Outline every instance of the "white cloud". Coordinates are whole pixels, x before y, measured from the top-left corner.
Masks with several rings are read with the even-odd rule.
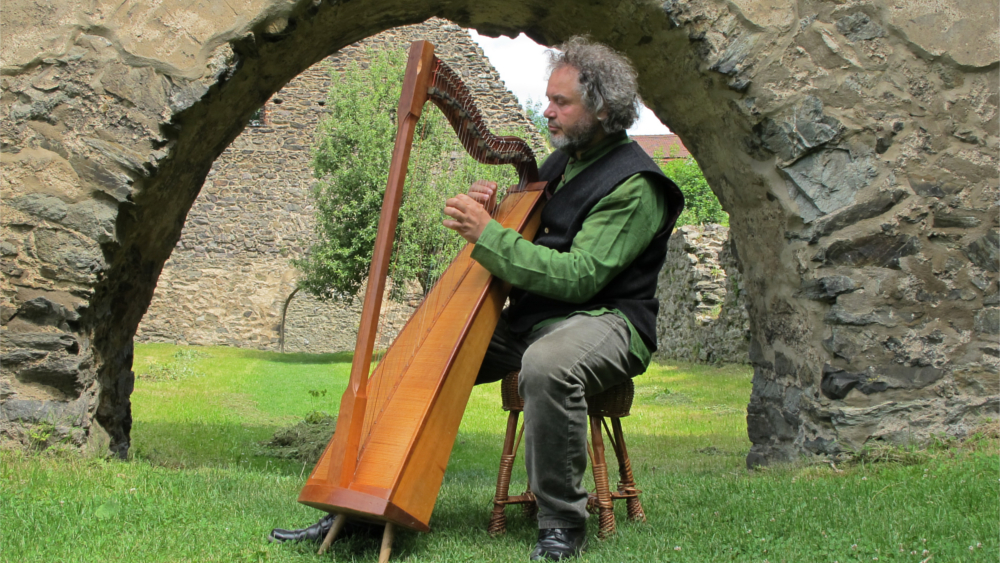
[[[546,52],[549,48],[536,43],[522,33],[515,40],[505,37],[493,38],[481,35],[471,28],[469,32],[472,38],[482,49],[500,75],[507,88],[512,91],[523,106],[529,100],[546,102],[545,92],[546,88],[548,59]],[[628,132],[632,134],[650,135],[670,133],[668,129],[659,121],[651,110],[643,106],[639,120]]]

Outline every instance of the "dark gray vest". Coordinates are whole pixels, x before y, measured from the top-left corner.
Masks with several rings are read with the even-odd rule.
[[[683,207],[684,200],[679,188],[661,172],[659,168],[637,143],[632,142],[615,148],[575,177],[557,192],[553,193],[569,159],[566,153],[558,150],[546,160],[540,171],[540,179],[549,182],[546,190],[549,200],[541,214],[541,224],[534,243],[562,252],[568,252],[584,221],[595,205],[627,179],[638,173],[645,173],[666,195],[668,219],[644,251],[592,298],[583,304],[575,304],[544,297],[516,288],[510,293],[511,305],[503,312],[511,330],[516,333],[527,332],[537,323],[546,319],[605,307],[621,310],[637,330],[650,351],[656,351],[656,322],[658,302],[655,296],[658,273],[664,263],[669,236]]]

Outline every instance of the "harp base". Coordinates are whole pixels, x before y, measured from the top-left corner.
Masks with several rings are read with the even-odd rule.
[[[387,522],[420,532],[426,532],[430,530],[429,525],[419,520],[387,499],[352,490],[334,486],[318,484],[307,484],[303,489],[300,495],[299,502],[306,505],[326,512],[337,513],[354,518],[374,522]],[[303,500],[305,497],[312,500]]]
[[[391,555],[391,547],[394,537],[394,523],[386,521],[379,556],[379,563],[387,563]],[[346,522],[347,517],[343,514],[338,514],[330,530],[326,535],[318,552],[317,555],[323,555],[328,549]]]

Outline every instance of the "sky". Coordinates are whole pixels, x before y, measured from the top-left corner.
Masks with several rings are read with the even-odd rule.
[[[544,52],[549,48],[539,45],[523,34],[514,39],[505,37],[493,38],[481,35],[471,28],[469,32],[473,39],[483,50],[500,75],[507,88],[515,94],[523,106],[529,99],[547,104],[545,96],[547,57]],[[639,121],[627,132],[631,135],[645,135],[666,134],[670,131],[658,120],[651,110],[643,106]]]

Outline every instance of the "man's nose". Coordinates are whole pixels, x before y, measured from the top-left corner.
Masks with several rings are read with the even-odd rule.
[[[546,108],[542,115],[548,119],[553,119],[557,116],[552,103],[551,102]]]

